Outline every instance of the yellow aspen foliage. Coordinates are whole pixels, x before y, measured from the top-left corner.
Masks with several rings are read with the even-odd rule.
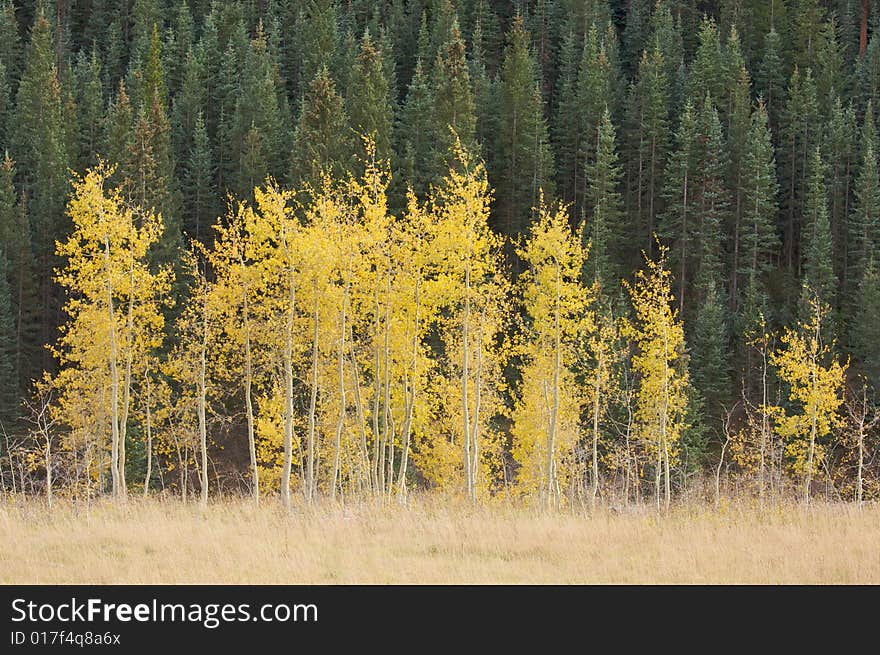
[[[302,226],[291,205],[295,194],[288,190],[283,190],[269,179],[263,188],[254,188],[255,210],[247,215],[252,267],[256,277],[265,286],[260,290],[264,297],[255,313],[266,326],[266,348],[276,354],[276,361],[280,374],[283,403],[282,420],[283,424],[281,448],[283,453],[280,487],[281,502],[285,508],[290,508],[290,486],[294,454],[296,413],[295,408],[295,368],[307,346],[300,334],[299,305],[300,278],[299,235]]]
[[[215,306],[211,301],[214,285],[207,279],[204,261],[198,261],[205,251],[194,242],[191,250],[185,252],[182,265],[185,276],[192,281],[189,297],[175,324],[176,338],[174,348],[165,365],[165,373],[176,382],[179,392],[176,399],[175,412],[181,441],[199,453],[195,463],[199,478],[200,500],[203,505],[207,503],[208,493],[208,431],[207,418],[212,391],[218,377],[213,370],[218,362],[210,356],[218,334],[218,319]]]
[[[578,372],[584,379],[585,408],[589,422],[588,430],[590,434],[588,447],[590,464],[591,500],[595,503],[599,490],[600,443],[603,443],[608,453],[609,464],[613,467],[619,454],[619,449],[615,449],[615,444],[603,432],[603,425],[611,400],[620,390],[616,387],[615,368],[622,355],[620,347],[620,322],[614,315],[610,306],[603,306],[593,311],[593,319],[587,326],[580,339]],[[595,293],[599,294],[602,290],[596,286]]]
[[[772,407],[777,433],[785,440],[785,452],[789,456],[794,473],[802,476],[804,500],[809,502],[812,479],[825,455],[825,444],[821,441],[843,422],[839,412],[842,401],[847,364],[841,364],[834,355],[832,346],[824,341],[823,326],[830,310],[813,294],[809,301],[810,313],[808,322],[801,322],[796,329],[786,328],[781,338],[781,346],[770,355],[770,361],[789,388],[790,407]]]
[[[502,273],[500,238],[491,231],[488,224],[491,197],[484,165],[473,161],[459,142],[455,148],[456,162],[427,205],[426,211],[430,217],[430,284],[427,289],[432,305],[437,308],[436,330],[440,336],[439,372],[434,385],[436,423],[433,430],[419,436],[418,466],[428,480],[439,488],[447,490],[462,489],[468,498],[474,499],[493,485],[485,441],[489,430],[489,420],[500,408],[501,370],[504,354],[498,347],[498,337],[507,319],[504,300],[508,294],[508,283]]]
[[[522,492],[538,492],[546,505],[559,503],[562,489],[569,487],[575,474],[574,449],[579,439],[579,420],[585,394],[575,380],[574,370],[577,360],[577,347],[580,336],[593,330],[593,317],[589,309],[594,299],[594,288],[583,285],[581,274],[587,254],[580,237],[572,232],[567,210],[561,205],[548,207],[541,196],[537,219],[532,225],[524,246],[519,249],[519,255],[527,267],[520,279],[522,297],[527,316],[527,337],[524,346],[524,364],[522,390],[514,411],[513,456],[520,466],[518,482]]]
[[[162,216],[126,206],[118,189],[109,188],[107,181],[113,173],[113,168],[100,164],[73,180],[73,192],[67,208],[74,228],[67,240],[56,244],[56,253],[65,259],[64,267],[56,271],[56,280],[67,294],[64,310],[67,318],[54,351],[61,367],[54,385],[58,392],[58,420],[69,426],[77,447],[97,442],[102,450],[109,442],[110,452],[109,466],[114,495],[126,494],[125,463],[125,445],[135,379],[133,368],[162,343],[164,324],[163,310],[170,302],[168,295],[174,274],[165,266],[153,272],[148,262],[148,254],[164,233]],[[109,468],[102,457],[96,466],[100,473]]]
[[[671,286],[671,274],[667,265],[668,248],[659,245],[659,256],[656,261],[646,258],[646,267],[636,272],[634,284],[624,283],[629,293],[635,314],[635,323],[626,326],[626,333],[633,340],[637,350],[632,359],[632,365],[638,384],[634,417],[636,435],[645,450],[648,460],[654,462],[655,496],[659,508],[661,495],[661,480],[665,480],[664,495],[667,509],[671,499],[670,468],[677,463],[680,439],[686,426],[687,390],[689,379],[685,358],[683,326],[673,306]]]
[[[207,254],[215,279],[209,300],[215,314],[221,338],[216,339],[212,351],[212,359],[216,364],[217,381],[228,387],[240,387],[246,420],[252,496],[259,503],[260,488],[256,446],[254,395],[259,383],[260,373],[265,367],[267,356],[265,345],[265,325],[261,318],[260,304],[265,297],[266,284],[257,274],[259,269],[253,265],[254,249],[249,227],[254,225],[253,209],[243,202],[230,205],[227,215],[214,225],[216,236],[214,246]]]

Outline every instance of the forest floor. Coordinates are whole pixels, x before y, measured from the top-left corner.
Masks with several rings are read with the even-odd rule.
[[[547,512],[498,502],[475,507],[428,498],[414,499],[408,507],[367,503],[296,508],[288,516],[273,498],[266,498],[259,509],[244,500],[213,501],[205,511],[180,501],[132,499],[119,505],[108,500],[86,504],[57,501],[51,510],[39,500],[8,499],[0,504],[0,584],[188,583],[279,584],[320,583],[686,583],[880,583],[880,505],[814,504],[809,507],[781,502],[760,511],[753,501],[723,502],[718,510],[710,505],[682,505],[661,514],[649,505],[612,509]]]

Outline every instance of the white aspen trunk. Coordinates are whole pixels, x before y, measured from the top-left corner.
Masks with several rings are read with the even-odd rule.
[[[379,339],[379,311],[378,284],[374,290],[375,324],[374,365],[374,390],[372,424],[373,434],[373,447],[371,471],[372,486],[375,493],[379,494],[384,486],[380,479],[380,445],[381,437],[379,427],[379,419],[381,388],[381,357]]]
[[[119,464],[119,470],[121,486],[121,492],[123,496],[127,495],[126,469],[126,448],[127,424],[130,407],[130,394],[132,383],[132,376],[131,372],[132,366],[134,339],[133,317],[134,295],[134,276],[133,271],[134,263],[132,258],[129,273],[129,294],[126,325],[126,342],[125,371],[123,381],[123,396],[122,415],[120,419]]]
[[[598,493],[599,482],[598,461],[599,412],[600,410],[600,396],[602,381],[601,374],[603,363],[603,357],[600,352],[597,362],[597,367],[594,386],[593,413],[592,465],[591,496],[591,507],[595,509]]]
[[[858,507],[861,509],[863,505],[863,480],[864,458],[864,425],[859,425],[858,456],[857,485],[857,499]]]
[[[366,426],[360,387],[358,368],[354,350],[354,338],[353,334],[350,343],[350,354],[354,388],[356,414],[360,436],[360,446],[361,474],[364,479],[368,489],[373,490],[372,481],[371,467],[366,435]]]
[[[295,290],[293,265],[289,269],[288,310],[285,331],[284,370],[285,380],[285,418],[284,441],[284,457],[281,481],[281,498],[283,506],[289,512],[291,508],[290,497],[290,484],[292,463],[293,421],[293,330],[295,303]]]
[[[340,403],[339,414],[336,427],[334,460],[331,489],[331,499],[336,500],[337,484],[340,470],[341,440],[346,409],[346,399],[344,373],[344,361],[346,326],[346,306],[350,284],[346,281],[342,302],[340,322],[340,339],[338,353],[338,371]]]
[[[817,378],[816,369],[818,365],[814,357],[811,360],[811,374],[812,400],[810,434],[807,467],[804,488],[804,500],[805,504],[810,504],[810,494],[811,488],[816,436],[817,436],[818,408],[816,405],[817,391]]]
[[[412,421],[416,396],[418,373],[418,343],[420,324],[420,278],[416,280],[415,299],[415,314],[411,349],[412,355],[411,367],[412,371],[412,382],[408,384],[405,379],[405,393],[408,397],[407,402],[405,421],[403,432],[403,439],[400,469],[398,479],[398,496],[402,503],[406,500],[406,478]]]
[[[144,485],[144,489],[143,493],[144,497],[148,496],[152,470],[152,436],[151,413],[151,387],[149,373],[145,380],[146,404],[145,402],[146,436],[146,448],[147,464]]]
[[[385,303],[384,342],[383,350],[384,362],[384,424],[381,454],[382,461],[380,465],[385,462],[387,448],[387,473],[382,471],[383,492],[390,495],[393,485],[394,437],[393,420],[390,396],[390,364],[391,366],[389,339],[390,327],[390,308],[391,278],[389,273],[387,280]]]
[[[243,297],[243,322],[245,342],[245,378],[244,383],[246,413],[248,437],[248,446],[251,472],[252,498],[255,504],[259,505],[260,496],[259,481],[259,472],[257,463],[255,441],[255,426],[252,397],[253,367],[251,345],[251,331],[249,317],[248,288],[245,282]],[[242,269],[244,265],[242,260]]]
[[[470,263],[468,262],[465,271],[465,300],[462,327],[462,373],[461,377],[462,395],[463,429],[463,451],[465,474],[465,489],[467,498],[472,498],[473,492],[473,482],[471,478],[470,433],[469,401],[468,396],[469,366],[469,347],[468,326],[470,318]]]
[[[111,459],[112,493],[116,498],[121,495],[121,485],[119,467],[119,444],[120,440],[118,411],[119,377],[117,364],[118,352],[116,336],[115,316],[113,298],[113,292],[110,266],[109,237],[105,234],[104,241],[104,256],[105,264],[108,311],[110,346],[111,402]]]
[[[661,426],[661,443],[662,453],[665,458],[665,501],[666,509],[668,509],[670,504],[670,490],[669,467],[667,436],[667,429],[669,405],[669,364],[668,328],[664,324],[664,369],[663,402]],[[657,501],[659,507],[659,474],[658,477],[658,497]],[[658,466],[660,465],[659,452],[658,454]]]
[[[548,509],[551,504],[555,487],[555,445],[558,417],[559,395],[559,383],[561,360],[560,303],[560,271],[557,263],[556,278],[556,287],[555,308],[554,361],[552,402],[548,435],[546,472],[547,478],[546,502]]]
[[[664,468],[665,490],[664,488],[665,496],[665,507],[668,512],[671,502],[671,485],[669,453],[668,442],[664,439]]]
[[[203,301],[202,336],[200,354],[198,413],[201,464],[200,469],[200,505],[206,509],[208,497],[207,437],[206,422],[206,354],[208,335],[207,296],[207,288],[205,288]]]
[[[762,379],[761,440],[760,457],[759,480],[759,505],[762,511],[764,507],[765,491],[765,464],[767,444],[769,429],[767,413],[768,392],[767,385],[767,361],[766,348],[762,346]]]
[[[44,429],[44,436],[46,444],[45,449],[46,484],[46,491],[47,503],[50,509],[53,504],[53,477],[51,457],[51,442],[50,435],[47,429]]]
[[[477,365],[475,373],[474,402],[474,409],[471,432],[471,460],[470,465],[471,469],[470,478],[472,482],[472,500],[476,502],[479,482],[479,434],[483,361],[483,353],[482,348],[485,311],[483,308],[480,315],[477,344]]]
[[[315,480],[315,450],[316,428],[316,416],[318,361],[319,317],[318,313],[319,305],[317,294],[317,285],[316,283],[313,313],[313,339],[311,377],[311,390],[308,423],[307,467],[306,482],[306,499],[310,504],[314,498],[316,489]]]

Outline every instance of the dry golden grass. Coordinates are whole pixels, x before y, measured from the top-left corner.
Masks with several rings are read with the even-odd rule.
[[[530,508],[495,505],[475,508],[425,499],[417,500],[408,508],[375,505],[323,506],[286,515],[269,499],[257,510],[244,501],[215,502],[205,511],[176,501],[132,500],[121,506],[104,501],[90,506],[57,503],[51,511],[37,501],[11,501],[0,507],[0,583],[12,583],[545,583],[880,583],[880,505],[858,509],[849,505],[778,505],[762,512],[747,503],[733,503],[716,512],[712,507],[683,506],[662,515],[647,507],[613,511],[544,513]]]

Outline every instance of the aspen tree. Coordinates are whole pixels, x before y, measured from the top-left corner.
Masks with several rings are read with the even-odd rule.
[[[255,275],[271,284],[265,309],[274,332],[281,342],[277,344],[281,353],[283,411],[283,464],[280,483],[281,501],[286,510],[290,509],[290,486],[293,461],[294,431],[294,373],[295,359],[299,354],[296,341],[298,337],[296,332],[298,300],[301,272],[299,268],[298,241],[301,227],[291,205],[294,193],[280,189],[274,182],[268,181],[265,188],[255,188],[256,209],[252,216],[253,224],[250,230],[253,239]]]
[[[67,391],[65,380],[78,377],[81,384],[90,381],[94,411],[107,407],[111,431],[111,471],[114,496],[124,496],[126,492],[124,446],[132,386],[132,364],[161,344],[164,319],[161,309],[168,304],[167,296],[172,279],[172,272],[163,266],[153,273],[147,261],[151,249],[161,238],[163,227],[161,216],[147,213],[141,215],[136,226],[134,210],[124,205],[118,190],[105,188],[113,169],[100,164],[74,180],[74,192],[67,209],[75,228],[66,242],[57,244],[57,255],[67,258],[66,266],[56,273],[56,279],[69,293],[65,311],[69,317],[55,351],[62,365],[57,384],[62,401]],[[104,384],[110,389],[109,399],[103,399]],[[85,391],[81,386],[76,393]],[[62,416],[63,420],[75,418]]]
[[[637,351],[633,358],[633,369],[638,378],[635,418],[637,433],[649,456],[655,457],[655,497],[658,510],[661,502],[661,480],[665,480],[664,497],[666,509],[670,506],[671,494],[670,466],[676,462],[679,443],[684,429],[687,399],[688,373],[684,357],[684,333],[679,317],[672,305],[671,274],[667,266],[667,247],[659,246],[659,256],[657,260],[646,259],[646,267],[638,271],[633,284],[624,282],[632,301],[636,322],[627,326],[627,333],[634,341]]]
[[[773,408],[777,432],[786,442],[786,453],[791,457],[794,471],[802,476],[804,502],[809,504],[812,481],[825,450],[822,440],[841,424],[840,410],[847,363],[841,364],[833,351],[833,343],[826,342],[825,325],[829,309],[814,292],[809,297],[809,318],[799,323],[796,329],[786,329],[781,338],[781,346],[769,356],[780,378],[790,386],[789,399],[794,407],[788,408],[778,406]]]
[[[253,396],[255,361],[259,355],[254,352],[259,346],[257,338],[258,328],[254,308],[263,289],[262,281],[256,274],[258,270],[250,261],[254,255],[249,228],[254,225],[253,209],[241,202],[230,209],[225,221],[217,223],[214,228],[217,233],[214,248],[207,254],[217,280],[212,291],[212,301],[218,312],[222,313],[223,332],[236,351],[241,348],[241,372],[233,364],[226,371],[233,374],[244,373],[242,378],[246,416],[251,480],[251,494],[255,503],[259,505],[260,491],[255,436],[255,420]]]
[[[449,485],[451,469],[448,465],[452,444],[458,446],[464,475],[463,486],[467,498],[475,501],[480,486],[481,440],[486,431],[487,420],[496,404],[498,364],[503,354],[498,351],[494,340],[504,321],[500,303],[506,292],[500,264],[500,239],[488,227],[490,193],[484,165],[476,163],[458,142],[453,152],[458,164],[449,170],[443,184],[429,204],[434,222],[431,232],[434,267],[431,293],[443,318],[440,323],[446,387],[439,391],[443,396],[444,411],[450,420],[458,421],[460,428],[449,427],[449,440],[434,439],[424,448],[440,459],[429,464],[435,470],[427,475],[441,484]]]
[[[322,340],[333,333],[327,326],[332,324],[337,315],[335,308],[341,304],[340,289],[333,282],[340,258],[341,239],[337,239],[340,208],[331,186],[330,178],[325,176],[321,188],[312,194],[313,199],[305,209],[305,224],[298,234],[295,247],[300,269],[300,304],[309,317],[309,330],[310,360],[308,376],[309,398],[307,418],[305,477],[303,481],[304,493],[307,502],[311,502],[316,498],[317,488],[319,448],[318,409],[319,392],[322,385],[319,374],[323,351],[330,350]]]
[[[428,376],[431,372],[431,362],[423,342],[427,327],[434,320],[436,308],[430,293],[430,285],[426,279],[430,262],[429,216],[418,203],[411,189],[408,194],[408,206],[401,222],[395,225],[395,234],[393,255],[399,266],[396,284],[398,290],[396,315],[398,319],[399,369],[403,399],[403,423],[401,431],[401,458],[398,475],[397,490],[398,497],[403,503],[407,495],[406,480],[413,432],[419,419],[415,414],[427,404],[422,399]]]
[[[562,470],[561,463],[568,459],[578,437],[578,420],[584,395],[575,382],[573,370],[576,359],[576,343],[581,334],[592,331],[594,316],[587,310],[595,295],[594,287],[585,287],[581,281],[586,252],[580,236],[571,232],[568,211],[562,206],[548,207],[541,197],[537,221],[533,224],[527,241],[518,253],[528,267],[521,277],[523,301],[529,320],[522,396],[515,411],[513,456],[521,465],[521,482],[531,488],[537,488],[545,506],[549,507],[559,501],[559,478],[569,478],[571,470]]]
[[[193,242],[193,248],[184,255],[183,264],[187,277],[192,280],[189,299],[177,321],[177,345],[168,364],[167,370],[182,388],[180,405],[184,415],[183,422],[188,425],[193,409],[197,420],[196,427],[199,457],[197,464],[200,486],[200,506],[207,507],[208,491],[207,425],[209,385],[208,357],[216,338],[216,322],[215,310],[211,301],[213,285],[207,278],[204,252],[200,253],[197,242]]]

